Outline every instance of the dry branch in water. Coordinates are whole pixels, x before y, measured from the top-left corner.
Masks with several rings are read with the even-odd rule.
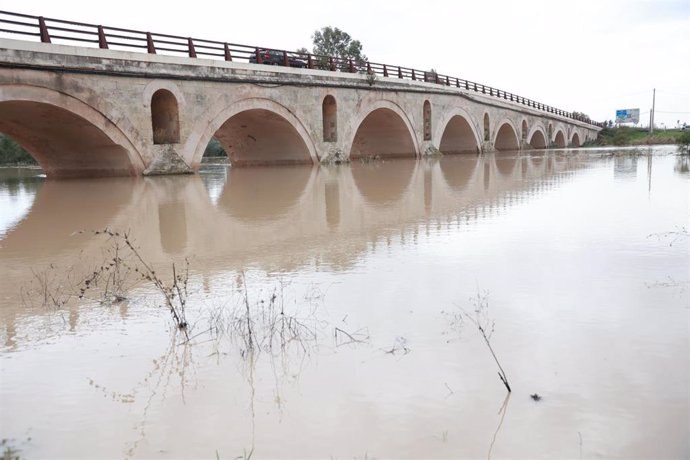
[[[462,316],[468,320],[476,327],[483,338],[491,354],[499,369],[498,376],[509,392],[512,391],[505,372],[502,367],[490,342],[495,326],[495,322],[489,318],[488,311],[488,292],[478,292],[476,297],[470,299],[474,307],[473,314],[469,314],[465,310],[461,310]]]
[[[189,274],[189,262],[185,258],[185,267],[183,273],[178,273],[176,265],[172,262],[172,280],[169,284],[163,281],[151,264],[146,262],[139,251],[134,245],[128,233],[120,233],[107,228],[99,231],[93,231],[94,235],[105,235],[114,241],[114,258],[96,269],[83,283],[80,293],[80,297],[84,296],[85,292],[95,286],[99,280],[106,280],[106,295],[110,286],[115,299],[124,299],[124,293],[117,293],[118,282],[121,288],[125,278],[121,275],[123,270],[132,271],[137,274],[141,279],[152,283],[163,296],[165,304],[171,315],[178,329],[182,331],[188,340],[188,323],[186,319],[185,311],[188,295],[187,289]],[[120,246],[129,249],[131,256],[120,256]]]

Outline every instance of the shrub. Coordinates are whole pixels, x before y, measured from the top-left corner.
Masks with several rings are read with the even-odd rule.
[[[678,137],[676,142],[677,142],[679,150],[681,154],[690,154],[690,132],[684,132],[683,134]]]
[[[35,159],[22,147],[10,138],[0,133],[0,164],[29,164],[33,165],[37,164]]]

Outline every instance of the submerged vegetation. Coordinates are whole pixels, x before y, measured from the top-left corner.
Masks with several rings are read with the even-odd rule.
[[[512,392],[507,376],[491,344],[491,340],[495,327],[495,321],[490,317],[489,312],[488,292],[478,291],[476,295],[469,299],[472,305],[471,313],[462,308],[458,311],[452,314],[449,320],[450,326],[460,331],[468,321],[477,330],[482,337],[498,368],[498,374],[499,378],[509,392]]]
[[[108,237],[114,242],[113,258],[109,260],[93,271],[92,275],[85,280],[80,291],[80,299],[87,290],[98,283],[100,278],[105,285],[103,293],[105,301],[121,301],[126,299],[126,293],[121,289],[124,284],[123,270],[136,273],[141,279],[152,283],[163,297],[165,305],[169,311],[178,329],[189,338],[187,321],[185,311],[188,294],[189,262],[185,260],[184,271],[180,273],[173,261],[172,265],[172,280],[166,283],[156,272],[151,264],[146,262],[139,251],[130,238],[128,233],[121,233],[106,228],[93,234]],[[130,251],[131,256],[125,259],[120,258],[120,248],[121,244]]]
[[[491,338],[493,334],[495,326],[495,321],[489,317],[489,313],[488,292],[478,292],[476,296],[471,299],[473,306],[473,313],[468,313],[463,310],[463,315],[471,324],[475,326],[484,340],[486,345],[490,352],[498,368],[498,376],[510,394],[512,390],[508,382],[507,376],[497,357],[497,356],[491,344]]]

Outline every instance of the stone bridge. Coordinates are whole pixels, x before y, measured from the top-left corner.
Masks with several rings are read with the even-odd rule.
[[[481,153],[509,150],[576,147],[597,136],[598,126],[533,107],[452,86],[373,75],[260,65],[242,62],[233,62],[0,39],[0,130],[29,150],[50,177],[174,174],[197,171],[208,143],[214,137],[223,145],[233,165],[328,163],[361,158],[418,157],[439,153]]]

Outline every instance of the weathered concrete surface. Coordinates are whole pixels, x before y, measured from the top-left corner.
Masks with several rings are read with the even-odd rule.
[[[340,161],[361,157],[418,157],[438,152],[455,153],[575,145],[595,137],[598,127],[513,103],[444,85],[379,77],[371,86],[364,75],[295,69],[231,62],[163,56],[27,42],[2,39],[0,43],[0,131],[16,139],[32,153],[50,176],[130,175],[184,173],[198,169],[207,142],[214,136],[223,144],[234,165],[314,163]],[[427,100],[430,106],[425,120],[423,106]]]

